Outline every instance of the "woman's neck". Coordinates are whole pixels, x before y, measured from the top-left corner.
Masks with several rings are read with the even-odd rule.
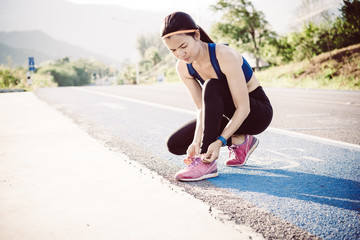
[[[197,57],[194,61],[195,64],[200,67],[205,64],[209,62],[210,60],[208,47],[208,43],[202,42],[200,42],[199,51],[199,53]]]

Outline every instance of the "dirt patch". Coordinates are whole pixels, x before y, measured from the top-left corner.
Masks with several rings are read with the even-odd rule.
[[[356,44],[348,47],[321,54],[312,58],[311,61],[307,60],[300,62],[295,62],[271,68],[257,72],[256,75],[264,87],[279,87],[302,88],[354,90],[360,90],[360,44]]]
[[[360,70],[359,66],[360,60],[360,43],[349,47],[322,54],[315,57],[310,62],[303,64],[302,69],[300,69],[300,75],[299,72],[294,72],[293,76],[295,80],[304,78],[309,77],[316,79],[320,75],[326,78],[331,79],[337,76],[342,76],[346,78],[359,78],[360,74]]]

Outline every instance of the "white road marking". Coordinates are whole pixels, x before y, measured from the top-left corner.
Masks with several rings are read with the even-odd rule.
[[[313,114],[315,113],[310,113],[308,114],[286,114],[287,117],[318,117],[327,116],[331,116],[334,114],[326,113],[321,113]]]
[[[331,200],[344,201],[349,202],[360,203],[360,201],[356,200],[348,199],[344,198],[328,197],[324,196],[320,196],[308,194],[299,194],[302,195],[311,197],[322,198]]]
[[[305,156],[302,158],[316,162],[324,162],[324,160],[317,158],[306,156]]]
[[[339,129],[336,127],[316,127],[314,128],[285,128],[286,130],[293,131],[302,131],[317,130],[330,130]]]
[[[196,116],[196,112],[179,108],[166,105],[149,102],[132,98],[106,93],[101,92],[93,90],[83,88],[75,87],[71,87],[73,88],[77,90],[78,90],[95,94],[103,96],[109,97],[126,101],[133,102],[141,104],[164,109],[178,112],[192,115]]]
[[[291,169],[296,168],[300,166],[300,163],[294,160],[296,158],[290,157],[286,158],[267,156],[263,156],[265,157],[256,157],[250,158],[249,163],[259,166],[262,166],[262,170],[273,169]],[[279,165],[280,162],[280,167]]]
[[[305,134],[297,132],[293,132],[277,128],[269,127],[268,127],[266,131],[272,132],[285,135],[292,137],[301,138],[307,140],[314,141],[320,143],[327,144],[339,147],[346,148],[351,150],[358,151],[360,152],[360,145],[353,144],[339,141],[320,137]]]
[[[329,144],[334,146],[341,147],[357,151],[360,151],[360,145],[352,144],[344,142],[313,136],[295,132],[288,131],[276,128],[268,127],[266,131],[298,138],[302,138],[308,140],[315,141],[320,143]],[[133,102],[150,106],[168,110],[182,113],[189,114],[195,117],[197,112],[166,105],[148,102],[146,101],[134,99],[132,98],[115,95],[114,94],[104,93],[93,90],[77,87],[71,87],[74,89],[99,95],[127,101]]]
[[[101,103],[97,103],[96,106],[100,106],[107,107],[107,108],[119,110],[120,109],[125,109],[127,108],[119,104],[113,103],[103,102]]]
[[[345,105],[360,106],[360,103],[354,102],[348,103],[350,102],[332,101],[317,99],[305,98],[291,97],[276,95],[271,95],[271,97],[272,99],[277,98],[285,99],[294,100],[302,102],[312,102],[319,103],[334,104]]]
[[[284,154],[280,152],[270,149],[264,149],[267,151],[271,153],[272,153],[285,157],[289,158],[290,157],[292,156],[285,154]]]
[[[276,151],[272,149],[263,149],[263,150],[279,156],[276,157],[266,154],[266,157],[260,157],[252,158],[251,161],[254,162],[258,165],[264,166],[269,165],[275,165],[275,167],[273,168],[280,169],[286,169],[295,168],[299,166],[300,166],[300,162],[304,160],[308,160],[316,162],[323,162],[324,160],[317,158],[309,156],[294,156],[280,152],[280,151],[284,151],[284,150],[293,152],[296,151],[303,153],[307,151],[305,149],[293,148],[281,148]],[[279,164],[284,165],[282,166],[278,166]]]
[[[301,148],[279,148],[279,150],[292,150],[293,151],[294,150],[300,152],[306,152],[306,150]]]

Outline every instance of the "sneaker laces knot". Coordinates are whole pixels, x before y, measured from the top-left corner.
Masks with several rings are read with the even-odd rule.
[[[183,160],[186,165],[188,165],[192,164],[192,163],[195,159],[197,157],[191,156],[186,157],[184,160]]]
[[[197,156],[190,156],[184,159],[184,163],[190,167],[195,167],[201,162],[203,157],[204,157],[204,153],[203,155]]]
[[[238,148],[237,147],[236,145],[230,145],[232,146],[228,146],[229,152],[229,159],[233,153],[236,157],[236,152],[234,151]]]

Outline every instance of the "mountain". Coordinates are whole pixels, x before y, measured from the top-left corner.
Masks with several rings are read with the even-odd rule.
[[[53,59],[53,57],[38,51],[34,50],[19,48],[13,48],[8,46],[1,43],[0,44],[0,65],[2,64],[6,65],[11,64],[12,67],[16,66],[20,66],[27,67],[28,63],[28,58],[30,57],[34,57],[35,61],[36,64],[49,60]],[[9,57],[10,55],[11,59],[10,61]]]
[[[123,7],[111,5],[77,4],[63,0],[0,0],[0,31],[6,32],[23,31],[32,31],[36,30],[45,33],[52,38],[68,43],[74,46],[79,46],[85,50],[106,56],[110,58],[115,59],[119,62],[126,59],[133,59],[137,53],[136,46],[136,40],[138,35],[143,34],[159,34],[160,25],[165,17],[168,13],[129,9]],[[52,55],[62,54],[63,45],[60,44],[53,47],[46,42],[32,41],[32,35],[23,39],[21,38],[15,41],[28,41],[27,45],[21,44],[21,48],[29,49],[28,45],[36,46],[36,50]],[[13,47],[9,42],[4,44]],[[40,38],[38,33],[35,37]],[[68,45],[66,49],[71,48]]]
[[[94,58],[108,64],[118,64],[115,60],[103,56],[66,42],[57,40],[40,31],[18,31],[14,32],[0,32],[0,64],[4,64],[7,63],[7,56],[12,56],[12,61],[15,66],[22,65],[27,62],[28,57],[34,57],[37,64],[44,61],[58,59],[68,57],[73,59],[82,58]]]

